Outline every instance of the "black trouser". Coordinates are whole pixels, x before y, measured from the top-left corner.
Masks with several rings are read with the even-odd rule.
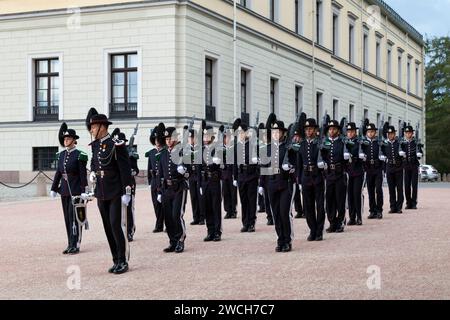
[[[333,179],[327,179],[326,186],[326,207],[327,215],[330,226],[336,228],[342,225],[344,221],[345,217],[345,207],[347,184],[347,179],[346,175],[342,174],[342,175]]]
[[[163,230],[164,226],[164,214],[162,209],[162,205],[161,203],[157,201],[158,193],[156,186],[152,186],[151,192],[151,196],[156,218],[155,229]]]
[[[295,185],[289,182],[286,183],[286,187],[279,187],[278,183],[271,184],[270,180],[268,184],[270,204],[276,231],[278,237],[277,242],[278,246],[282,246],[286,244],[291,244],[293,237],[293,218],[291,212],[291,208],[293,200],[293,194],[295,191]]]
[[[403,187],[403,170],[398,170],[396,171],[388,171],[386,175],[387,177],[387,181],[389,189],[390,207],[392,211],[397,212],[402,210],[404,200]]]
[[[310,233],[314,236],[321,236],[323,232],[325,220],[324,197],[324,184],[323,182],[317,185],[311,184],[312,185],[302,184],[302,192],[304,204],[304,208],[306,217],[307,224],[310,229]]]
[[[81,229],[75,216],[74,215],[74,208],[72,204],[71,196],[61,196],[61,200],[63,209],[65,223],[68,242],[68,248],[79,248],[80,246],[82,234]]]
[[[222,181],[222,189],[224,205],[225,212],[229,215],[235,214],[236,212],[237,200],[237,189],[233,184],[233,180],[231,179],[225,179],[223,180]]]
[[[348,185],[348,202],[349,214],[350,220],[355,221],[355,219],[362,220],[362,191],[364,180],[364,174],[359,176],[349,176]]]
[[[267,218],[268,221],[273,220],[273,216],[271,211],[269,194],[268,189],[267,183],[265,187],[264,185],[264,197],[263,197],[265,209],[266,214]]]
[[[202,190],[203,194],[201,197],[201,202],[202,200],[204,205],[206,216],[206,222],[208,235],[222,235],[222,225],[221,202],[221,184],[220,180],[211,179],[202,183]]]
[[[383,172],[381,168],[380,169],[367,171],[366,174],[367,189],[369,197],[369,212],[372,214],[383,213],[383,190],[382,186],[383,184]]]
[[[257,199],[259,208],[259,212],[265,212],[267,211],[265,205],[265,200],[264,195],[262,195],[258,193]]]
[[[162,204],[167,232],[171,246],[176,246],[178,242],[184,242],[186,237],[186,229],[184,219],[184,209],[186,201],[187,190],[183,184],[177,184],[176,186],[166,187],[164,192],[162,196]]]
[[[126,229],[122,229],[122,206],[121,197],[120,195],[110,200],[98,200],[97,203],[101,215],[104,228],[112,255],[114,263],[126,262],[128,259],[129,248],[128,247],[128,242],[126,233]],[[126,214],[124,218],[126,219]]]
[[[405,194],[406,199],[406,203],[408,207],[413,207],[417,206],[418,183],[418,167],[414,165],[412,166],[405,166],[404,172]]]
[[[205,219],[205,212],[201,203],[199,189],[199,187],[197,179],[190,179],[189,182],[189,190],[192,209],[193,221],[196,222],[204,221]]]
[[[242,210],[242,222],[244,227],[254,226],[256,221],[257,194],[258,184],[258,179],[253,179],[248,181],[238,183],[240,197]]]
[[[131,194],[131,199],[127,207],[127,231],[129,235],[133,236],[135,232],[136,227],[135,226],[135,194]]]
[[[294,206],[296,213],[301,214],[303,213],[302,201],[301,196],[301,192],[299,187],[296,183],[296,191],[294,197]]]

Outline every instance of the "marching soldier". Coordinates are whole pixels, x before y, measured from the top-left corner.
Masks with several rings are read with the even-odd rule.
[[[169,239],[169,246],[162,251],[167,253],[171,252],[180,253],[184,251],[185,245],[186,231],[185,222],[183,218],[188,187],[187,182],[189,175],[186,168],[182,163],[183,156],[182,151],[182,147],[178,140],[179,135],[175,127],[167,127],[164,133],[167,147],[162,150],[159,158],[158,169],[158,201],[162,203],[166,228]]]
[[[190,159],[191,163],[187,167],[190,173],[189,180],[189,190],[191,202],[193,217],[193,221],[189,224],[194,225],[205,225],[205,211],[201,200],[200,191],[200,187],[198,179],[199,175],[201,158],[201,144],[197,144],[197,138],[194,129],[191,129],[188,134],[189,134],[189,140],[191,155]],[[185,126],[185,130],[187,130],[189,126]]]
[[[415,132],[412,126],[407,126],[405,129],[405,139],[402,145],[403,150],[405,153],[404,177],[405,189],[406,205],[405,209],[417,209],[417,202],[418,180],[418,168],[420,164],[419,161],[422,158],[423,154],[420,143],[418,144],[414,136]]]
[[[297,177],[296,181],[296,185],[294,199],[294,207],[296,214],[294,218],[297,219],[302,219],[306,217],[303,210],[302,201],[300,182]],[[301,140],[302,139],[300,129],[297,124],[292,124],[296,126],[294,133],[293,140],[293,145],[295,150],[298,151],[300,146]]]
[[[222,231],[221,202],[221,174],[220,165],[222,164],[222,160],[220,154],[221,149],[216,150],[219,144],[214,142],[213,128],[210,126],[205,126],[202,131],[203,135],[203,160],[201,165],[198,179],[200,187],[201,200],[205,209],[207,229],[207,235],[204,239],[205,242],[215,241],[216,242],[221,240]]]
[[[270,163],[263,165],[268,172],[264,172],[267,176],[267,183],[269,199],[276,232],[278,237],[275,252],[288,252],[292,250],[293,230],[293,218],[291,208],[295,191],[295,184],[293,180],[296,162],[296,155],[294,151],[287,148],[285,135],[287,130],[284,125],[284,121],[279,121],[273,113],[268,118],[267,126],[270,130],[272,143],[268,149],[268,157],[270,157]]]
[[[268,175],[260,175],[259,185],[258,192],[258,201],[260,208],[260,212],[266,212],[267,221],[267,225],[274,225],[273,217],[270,202],[268,190],[269,190],[268,185]],[[263,154],[266,157],[270,157],[268,149],[270,148],[270,140],[267,136],[268,132],[262,133],[265,128],[265,124],[261,123],[258,128],[259,134],[259,154],[260,158]]]
[[[356,124],[352,122],[347,124],[347,137],[345,142],[351,156],[351,160],[348,164],[346,169],[348,176],[348,201],[349,215],[350,219],[347,225],[362,225],[362,195],[364,179],[364,172],[363,163],[364,155],[359,155],[359,140],[357,136],[357,131]]]
[[[365,126],[366,136],[361,145],[362,149],[362,152],[359,157],[364,159],[364,167],[366,174],[367,189],[369,197],[369,214],[368,219],[382,219],[383,215],[383,190],[382,186],[383,182],[383,164],[386,158],[382,151],[381,144],[382,138],[382,134],[375,124],[371,123]],[[378,131],[378,137],[376,136]]]
[[[132,183],[131,170],[128,153],[124,141],[112,138],[108,132],[108,127],[112,124],[104,114],[98,114],[96,110],[92,108],[89,112],[87,119],[87,127],[94,139],[91,143],[93,157],[91,161],[91,169],[90,178],[91,182],[95,183],[95,195],[105,231],[113,258],[114,266],[107,271],[116,274],[121,274],[128,271],[129,247],[127,236],[127,215],[126,208],[130,202],[131,198],[131,187]]]
[[[68,129],[66,123],[62,123],[59,133],[59,140],[61,145],[66,149],[58,154],[58,163],[50,193],[52,198],[56,198],[58,192],[61,196],[63,210],[68,241],[68,246],[62,253],[71,255],[79,253],[82,234],[76,215],[75,209],[72,201],[72,196],[78,196],[85,192],[87,184],[86,167],[88,159],[87,154],[81,151],[76,148],[77,140],[79,137],[74,129]]]
[[[136,229],[135,222],[135,206],[136,184],[136,180],[135,178],[139,173],[137,162],[140,156],[133,150],[132,152],[129,152],[129,157],[131,169],[132,182],[131,187],[131,199],[127,207],[127,233],[128,241],[132,243]],[[127,143],[128,140],[123,132],[119,132],[118,139]],[[128,146],[131,148],[134,146]]]
[[[322,168],[319,168],[319,162],[320,142],[317,135],[318,126],[315,119],[310,118],[305,121],[305,139],[301,142],[298,153],[298,168],[297,172],[298,178],[302,186],[302,193],[307,224],[310,229],[310,234],[307,241],[323,241],[323,232],[325,220],[324,195],[325,188]]]
[[[234,154],[234,150],[233,143],[231,140],[232,136],[230,132],[224,132],[223,139],[223,157],[224,161],[221,178],[222,178],[222,191],[224,206],[226,213],[224,219],[237,219],[237,188],[233,184],[233,166],[232,157]],[[228,156],[231,159],[227,159]]]
[[[258,213],[268,212],[267,217],[269,223],[269,217],[271,217],[270,212],[270,208],[266,208],[266,198],[264,193],[262,193],[258,192],[258,193],[257,201]],[[266,152],[267,148],[267,138],[262,134],[262,130],[264,130],[265,126],[262,122],[258,126],[259,150],[259,154],[261,154],[261,152]],[[268,188],[264,188],[265,191]],[[260,179],[262,178],[264,177],[260,177]]]
[[[346,161],[350,159],[350,154],[344,151],[345,147],[343,140],[340,136],[341,127],[338,121],[332,119],[328,124],[327,129],[328,133],[328,137],[325,142],[325,148],[322,149],[322,155],[327,167],[325,172],[326,182],[326,210],[330,226],[326,231],[329,233],[340,233],[344,231],[345,221],[345,205],[347,186],[347,179],[345,172]]]
[[[243,227],[241,228],[241,232],[255,232],[256,215],[257,207],[257,197],[259,172],[257,152],[252,149],[248,133],[248,125],[237,118],[233,125],[233,129],[238,135],[237,143],[235,145],[235,162],[233,171],[234,180],[233,182],[234,186],[238,188],[241,202],[242,221]]]
[[[151,195],[154,211],[156,216],[156,220],[155,227],[152,233],[158,233],[163,232],[164,226],[164,215],[161,203],[157,200],[158,196],[158,189],[159,183],[158,179],[159,163],[159,159],[162,151],[165,147],[165,139],[164,135],[165,127],[163,123],[161,123],[153,129],[150,135],[150,141],[154,148],[145,154],[148,159],[148,182],[151,193]]]
[[[403,157],[405,156],[405,152],[401,149],[399,140],[396,136],[396,128],[390,125],[387,131],[388,138],[383,145],[383,152],[386,157],[386,176],[389,189],[390,207],[390,214],[396,213],[401,214],[404,200],[403,187]]]

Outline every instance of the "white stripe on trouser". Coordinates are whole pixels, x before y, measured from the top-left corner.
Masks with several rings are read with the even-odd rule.
[[[122,207],[121,214],[121,226],[124,237],[125,243],[125,262],[128,262],[130,257],[130,251],[127,233],[127,206],[125,206],[121,201],[121,209]]]
[[[221,200],[220,210],[221,208],[220,213],[220,231],[222,234],[223,230],[222,225],[223,227],[222,221],[223,223],[222,216],[222,202]],[[222,196],[223,190],[223,183],[221,179],[220,184],[220,196]]]
[[[294,182],[293,187],[292,194],[289,211],[289,215],[291,230],[291,241],[295,240],[294,239],[294,231],[293,218],[292,209],[292,205],[294,202],[295,195],[296,189],[296,185]]]
[[[366,173],[363,173],[363,181],[361,189],[361,219],[364,214],[364,205],[365,200],[364,191],[365,187],[364,187],[366,183]]]
[[[187,192],[186,188],[182,191],[183,193],[181,205],[180,214],[180,218],[181,226],[183,231],[182,235],[179,240],[180,242],[184,242],[184,241],[186,237],[186,229],[184,219],[183,219],[185,211],[184,208],[185,208],[185,204]]]
[[[133,227],[132,234],[134,237],[134,235],[136,228],[135,210],[135,195],[130,196],[132,197],[132,211],[133,223]]]

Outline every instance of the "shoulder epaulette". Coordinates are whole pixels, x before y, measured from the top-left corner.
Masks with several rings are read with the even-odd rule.
[[[78,160],[80,161],[87,162],[88,160],[88,156],[85,152],[81,151],[79,153]]]
[[[148,158],[149,158],[150,154],[153,149],[151,150],[150,150],[145,153],[145,157]]]
[[[135,152],[134,152],[130,154],[130,158],[131,157],[137,160],[139,159],[139,154]]]

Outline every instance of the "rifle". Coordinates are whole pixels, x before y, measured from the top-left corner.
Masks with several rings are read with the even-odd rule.
[[[421,141],[420,134],[420,122],[418,122],[416,126],[415,139],[417,142],[417,148],[420,153],[423,153],[422,149],[424,146]]]
[[[388,122],[384,123],[384,115],[382,115],[381,120],[380,118],[378,137],[379,153],[379,157],[380,155],[384,155],[382,151],[382,146],[384,143],[383,139],[387,139],[386,132],[387,126],[390,124],[386,123]]]
[[[325,111],[324,115],[322,119],[322,124],[319,131],[319,149],[318,162],[323,162],[322,151],[324,148],[326,136],[326,129],[329,121],[329,117],[326,110]]]
[[[137,133],[139,125],[139,123],[137,123],[135,128],[134,129],[133,133],[130,138],[129,140],[128,149],[129,156],[131,156],[135,153],[134,144],[135,137]]]

